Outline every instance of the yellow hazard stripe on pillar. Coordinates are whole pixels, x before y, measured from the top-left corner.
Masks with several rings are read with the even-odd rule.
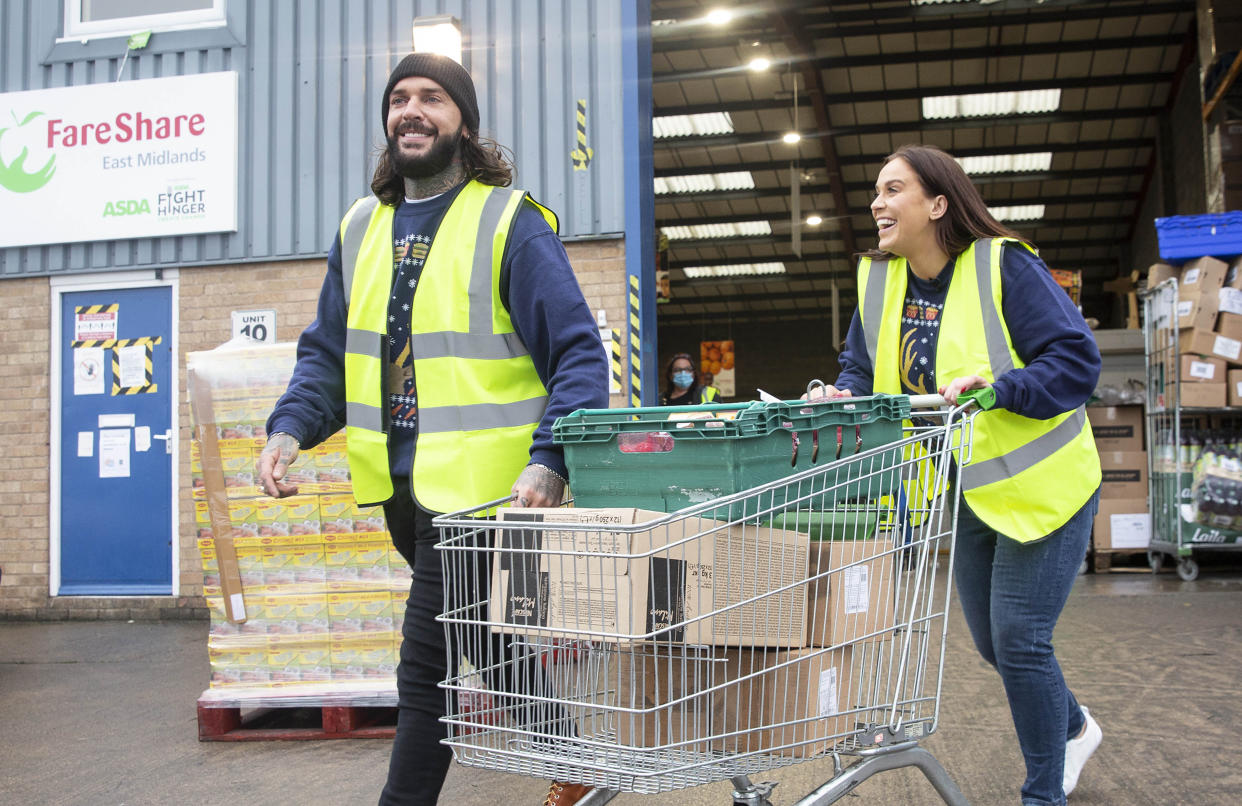
[[[587,146],[586,110],[587,104],[586,99],[578,99],[576,114],[576,131],[577,147],[570,152],[574,171],[587,170],[593,157],[593,149]]]
[[[611,332],[612,339],[611,344],[611,376],[610,393],[620,393],[622,389],[623,378],[622,359],[621,334],[619,330],[614,328]]]
[[[629,308],[629,326],[630,360],[631,406],[635,408],[642,406],[641,383],[641,335],[639,284],[637,276],[630,276]]]

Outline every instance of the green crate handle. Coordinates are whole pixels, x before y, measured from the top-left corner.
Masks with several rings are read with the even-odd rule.
[[[579,410],[556,420],[553,427],[554,443],[605,442],[618,433],[629,432],[669,431],[678,439],[723,439],[766,435],[779,430],[807,431],[838,426],[856,426],[879,421],[901,421],[910,418],[910,401],[906,395],[877,395],[869,397],[820,399],[813,401],[754,402],[738,404]],[[733,419],[673,420],[671,415],[689,412],[738,412]]]

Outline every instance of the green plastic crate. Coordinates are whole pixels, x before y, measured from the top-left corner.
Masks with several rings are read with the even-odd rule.
[[[804,511],[788,512],[775,515],[771,520],[770,525],[776,528],[807,533],[811,541],[844,541],[869,540],[875,537],[882,513],[878,508],[870,507],[857,509],[849,508],[825,511]]]
[[[563,444],[575,505],[591,507],[630,506],[669,512],[742,491],[900,440],[903,420],[910,417],[909,399],[902,394],[814,402],[786,402],[578,411],[557,420],[552,430],[555,443]],[[887,468],[873,477],[826,489],[826,477],[818,479],[820,487],[804,486],[801,494],[814,490],[816,497],[795,504],[804,509],[832,509],[838,500],[891,494],[898,481],[898,448],[868,464],[873,468]],[[762,509],[791,505],[798,491],[779,489],[773,495],[747,498],[742,515],[747,517]],[[710,419],[679,419],[690,414],[714,414]]]

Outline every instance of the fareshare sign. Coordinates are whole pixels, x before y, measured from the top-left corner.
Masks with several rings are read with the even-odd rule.
[[[236,72],[214,73],[0,94],[0,228],[0,247],[152,237],[237,230],[237,150],[238,86]]]

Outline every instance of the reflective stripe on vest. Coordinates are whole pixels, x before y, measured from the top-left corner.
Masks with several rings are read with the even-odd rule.
[[[531,437],[546,408],[547,393],[500,299],[499,284],[502,261],[512,222],[526,195],[523,191],[495,188],[472,180],[461,190],[443,217],[422,270],[411,315],[411,349],[416,387],[418,432],[411,475],[416,501],[435,513],[462,509],[504,496],[529,459]],[[387,365],[387,314],[392,275],[392,207],[381,205],[373,198],[357,202],[341,225],[343,281],[347,279],[348,329],[346,339],[347,438],[355,496],[361,504],[382,502],[393,494],[387,449],[387,419],[382,369]],[[555,215],[539,206],[552,228],[556,227]],[[378,384],[371,383],[372,371],[377,371]]]
[[[1061,526],[1081,507],[1100,484],[1100,466],[1084,408],[1039,421],[999,409],[979,413],[975,421],[971,463],[962,467],[960,481],[963,494],[977,517],[999,532],[1023,543],[1043,537]],[[967,375],[979,375],[991,382],[1005,372],[1025,366],[1014,349],[1002,315],[1000,280],[1001,249],[1008,238],[978,240],[958,256],[942,314],[936,354],[936,377],[945,381]],[[859,312],[874,376],[873,392],[900,393],[899,358],[900,321],[906,293],[906,260],[896,257],[883,261],[864,258],[859,263]]]

